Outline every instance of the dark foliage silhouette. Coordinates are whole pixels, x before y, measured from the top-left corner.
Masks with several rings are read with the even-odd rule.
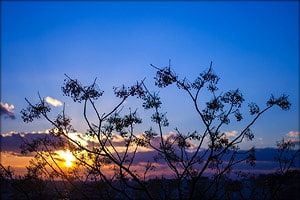
[[[251,166],[255,165],[255,148],[240,152],[239,144],[245,140],[251,140],[255,137],[251,128],[259,118],[273,107],[278,107],[283,110],[288,110],[291,106],[286,95],[275,97],[271,95],[265,105],[261,107],[254,103],[248,103],[249,113],[252,118],[234,137],[227,137],[224,127],[230,123],[239,123],[244,120],[244,114],[240,112],[245,100],[243,95],[239,89],[220,92],[218,88],[219,77],[214,73],[211,63],[209,68],[200,74],[194,81],[190,81],[186,78],[182,78],[174,72],[170,64],[162,68],[151,65],[156,71],[155,85],[161,90],[174,85],[179,90],[187,94],[188,101],[199,117],[199,123],[204,127],[204,131],[181,132],[180,127],[176,127],[173,134],[166,134],[166,128],[169,124],[167,114],[163,109],[164,104],[157,92],[151,92],[143,80],[131,86],[114,87],[114,93],[119,102],[109,112],[101,113],[95,102],[103,97],[104,93],[97,84],[95,79],[91,85],[84,86],[77,80],[72,78],[67,75],[62,88],[64,95],[70,97],[74,102],[82,105],[84,121],[89,128],[84,135],[91,141],[86,145],[70,136],[69,132],[76,132],[71,123],[71,118],[65,114],[65,108],[53,120],[49,115],[51,108],[39,94],[39,103],[34,104],[27,100],[29,106],[21,111],[24,122],[28,123],[38,118],[44,118],[53,126],[48,137],[32,141],[24,141],[23,153],[34,153],[35,157],[28,168],[28,175],[17,180],[26,182],[29,175],[31,181],[48,180],[43,183],[48,185],[57,195],[43,193],[42,189],[40,195],[44,194],[50,198],[89,199],[236,199],[248,199],[256,194],[258,185],[253,183],[261,181],[257,179],[248,184],[239,180],[234,181],[230,178],[236,165],[247,163]],[[277,175],[284,178],[290,171],[297,154],[287,158],[285,152],[290,150],[293,146],[287,141],[282,141],[278,146],[278,157],[276,158],[280,165],[280,170]],[[140,99],[142,108],[152,111],[151,119],[140,119],[137,110],[128,109],[125,113],[124,104],[131,96]],[[66,170],[62,168],[57,157],[57,149],[68,149],[76,159],[75,164],[71,169]],[[145,160],[136,164],[137,154],[140,148],[145,148],[156,153],[152,160]],[[258,192],[267,199],[278,198],[283,186],[279,182],[276,188]],[[170,175],[169,177],[159,176],[150,178],[149,174],[156,171],[156,163],[163,163]],[[135,127],[144,121],[150,121],[154,125],[140,134],[135,133]],[[13,180],[13,173],[2,166],[2,173],[6,180]],[[114,142],[116,137],[120,138],[123,147],[122,152]],[[202,95],[209,96],[209,100],[203,104]],[[31,199],[28,193],[23,190],[24,198]],[[96,120],[88,115],[92,110],[95,114]],[[252,180],[249,176],[240,174],[240,176]],[[60,182],[60,187],[56,186],[55,182]],[[212,175],[207,177],[208,171]]]

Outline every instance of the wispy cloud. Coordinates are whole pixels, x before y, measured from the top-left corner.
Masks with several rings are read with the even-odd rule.
[[[55,107],[61,106],[64,104],[62,102],[56,99],[49,96],[48,96],[44,98],[45,101],[51,105]]]
[[[296,131],[289,131],[291,132],[287,133],[287,136],[290,137],[295,138],[296,137],[300,137],[300,132]]]
[[[298,131],[291,131],[286,134],[288,140],[295,144],[296,145],[300,146],[300,132]]]
[[[235,137],[237,135],[237,131],[234,130],[232,131],[225,132],[225,136],[226,138]]]
[[[14,119],[16,118],[14,112],[13,113],[14,108],[15,108],[13,104],[3,103],[1,101],[0,106],[0,115],[2,115],[6,118]]]

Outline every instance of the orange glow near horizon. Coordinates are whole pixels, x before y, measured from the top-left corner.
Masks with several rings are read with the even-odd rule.
[[[68,150],[62,151],[64,150],[61,150],[57,152],[60,158],[64,160],[64,163],[65,167],[69,168],[73,166],[74,164],[75,158],[72,153]]]

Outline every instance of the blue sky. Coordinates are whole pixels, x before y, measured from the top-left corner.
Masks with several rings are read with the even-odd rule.
[[[214,69],[221,78],[219,87],[225,90],[239,88],[244,94],[246,102],[254,101],[263,106],[270,94],[279,95],[283,93],[290,95],[292,106],[291,111],[283,112],[275,108],[255,125],[256,138],[263,138],[255,141],[257,145],[272,146],[290,131],[299,131],[299,35],[298,22],[299,15],[298,2],[194,2],[146,2],[142,3],[132,2],[79,2],[2,2],[1,19],[1,52],[2,56],[1,71],[1,102],[14,105],[15,120],[2,118],[1,132],[42,130],[50,127],[43,119],[31,124],[23,124],[19,111],[26,106],[24,97],[36,102],[38,90],[42,96],[48,96],[67,102],[67,111],[76,125],[80,124],[82,108],[63,96],[60,88],[63,82],[65,73],[86,83],[92,82],[94,78],[98,77],[100,87],[106,92],[99,105],[103,111],[108,110],[117,102],[112,96],[112,86],[118,86],[124,83],[128,85],[146,77],[147,84],[152,85],[155,72],[149,65],[165,66],[171,58],[174,70],[180,75],[193,79],[209,66],[210,61],[214,61]],[[171,131],[175,126],[185,130],[201,129],[191,104],[183,93],[172,87],[160,91],[164,104],[164,110],[168,112],[171,125],[167,131]],[[229,131],[238,130],[242,126],[233,124],[225,128]],[[136,100],[132,100],[127,106],[139,107]],[[53,109],[58,113],[61,107]],[[143,131],[148,125],[137,130]],[[148,116],[140,109],[143,115]]]

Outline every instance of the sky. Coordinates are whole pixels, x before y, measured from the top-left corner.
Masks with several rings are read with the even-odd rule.
[[[181,76],[193,80],[213,62],[213,69],[220,77],[219,88],[224,91],[239,88],[244,95],[246,101],[243,111],[247,113],[247,104],[253,101],[263,107],[271,94],[277,96],[283,93],[288,94],[293,107],[285,112],[275,107],[256,123],[254,127],[255,138],[252,144],[258,147],[273,147],[279,139],[288,135],[299,135],[299,2],[201,2],[92,2],[77,1],[73,2],[7,2],[1,2],[1,114],[1,134],[4,135],[9,132],[38,132],[52,127],[45,120],[41,119],[29,124],[22,122],[20,111],[27,106],[24,97],[33,102],[38,102],[38,92],[52,101],[54,114],[62,110],[61,102],[66,102],[66,112],[78,130],[84,131],[85,127],[82,122],[82,105],[74,103],[67,97],[63,96],[61,89],[65,73],[85,84],[90,84],[97,76],[100,89],[105,91],[104,96],[97,104],[101,111],[105,112],[112,108],[118,101],[113,95],[113,86],[130,85],[146,77],[146,83],[154,92],[160,89],[153,87],[155,72],[150,63],[160,67],[166,66],[171,58],[172,68]],[[164,130],[168,134],[176,127],[185,131],[203,130],[191,102],[183,92],[173,87],[160,90],[164,110],[169,118],[170,126]],[[133,99],[126,103],[128,107],[137,108],[146,122],[136,129],[140,132],[148,129],[150,125],[149,113],[144,112],[139,101]],[[243,124],[233,123],[223,130],[230,132],[239,131]],[[245,118],[245,123],[250,120],[249,116]]]

